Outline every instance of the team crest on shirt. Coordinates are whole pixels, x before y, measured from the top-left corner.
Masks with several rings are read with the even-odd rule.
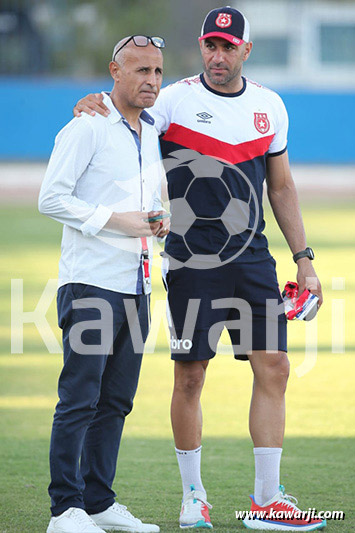
[[[216,19],[215,23],[218,27],[223,28],[227,28],[231,26],[232,22],[232,18],[231,14],[224,13],[220,13]]]
[[[264,134],[268,132],[270,128],[270,123],[266,113],[254,113],[254,123],[256,130],[262,134]]]

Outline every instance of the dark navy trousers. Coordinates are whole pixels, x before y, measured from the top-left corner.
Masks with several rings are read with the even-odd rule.
[[[149,328],[149,296],[124,294],[88,285],[75,283],[62,286],[58,292],[57,301],[59,325],[63,331],[64,365],[59,379],[58,388],[59,401],[55,410],[50,447],[50,464],[51,482],[49,486],[52,515],[59,515],[70,507],[78,507],[84,509],[90,514],[101,512],[113,504],[116,495],[112,489],[121,437],[125,419],[132,409],[138,381],[142,357],[142,347],[134,349],[128,320],[140,329],[141,339],[145,342]],[[110,339],[101,339],[102,329],[88,329],[82,332],[81,342],[86,345],[108,345],[101,353],[84,354],[75,350],[70,333],[72,326],[87,321],[98,321],[103,317],[99,308],[72,309],[72,303],[75,299],[100,298],[111,305],[113,314],[113,334]],[[131,300],[131,311],[125,312],[124,300]]]

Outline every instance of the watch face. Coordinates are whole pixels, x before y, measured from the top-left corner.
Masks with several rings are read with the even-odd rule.
[[[311,259],[314,259],[314,253],[312,249],[312,248],[309,247],[306,249],[308,253],[308,257]]]

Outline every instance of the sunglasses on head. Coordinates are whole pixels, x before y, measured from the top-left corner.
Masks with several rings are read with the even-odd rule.
[[[165,46],[165,40],[161,37],[156,37],[158,36],[153,37],[141,35],[133,35],[120,47],[116,50],[114,52],[112,57],[112,61],[114,61],[114,59],[118,52],[132,40],[133,40],[134,44],[139,47],[144,47],[148,46],[149,43],[152,43],[155,47],[160,48],[164,48]]]

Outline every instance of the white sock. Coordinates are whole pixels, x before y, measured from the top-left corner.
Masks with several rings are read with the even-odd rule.
[[[276,448],[259,447],[254,448],[255,464],[255,479],[254,498],[257,505],[262,506],[274,496],[279,491],[280,479],[280,465],[282,450],[282,448]]]
[[[180,471],[182,481],[183,489],[183,494],[184,498],[191,489],[191,485],[193,485],[195,489],[203,492],[206,498],[206,492],[203,486],[201,478],[201,452],[202,446],[201,446],[193,450],[180,450],[176,448],[175,449]]]

